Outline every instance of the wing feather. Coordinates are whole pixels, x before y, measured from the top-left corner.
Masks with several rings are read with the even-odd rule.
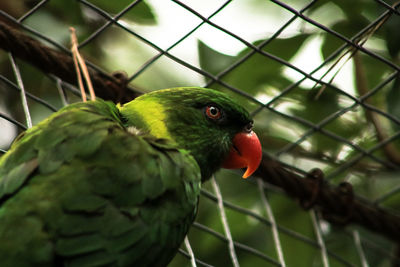
[[[200,171],[194,159],[186,152],[178,149],[164,140],[157,140],[148,136],[138,136],[128,131],[123,127],[118,110],[112,103],[97,101],[68,106],[28,131],[17,139],[8,153],[0,159],[0,266],[54,266],[61,263],[71,266],[97,266],[104,265],[127,266],[164,266],[177,250],[195,215],[200,183]]]

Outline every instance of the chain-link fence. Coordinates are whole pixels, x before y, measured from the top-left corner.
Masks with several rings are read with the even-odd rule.
[[[400,266],[400,185],[398,176],[400,167],[400,15],[397,2],[380,0],[248,1],[149,1],[63,0],[21,1],[3,0],[0,4],[0,82],[0,153],[5,153],[16,135],[63,106],[80,100],[75,71],[69,49],[69,26],[76,27],[81,52],[87,60],[97,96],[116,102],[127,102],[142,93],[163,88],[182,86],[204,86],[227,92],[253,113],[257,132],[266,153],[256,178],[243,181],[236,172],[222,170],[203,187],[198,216],[178,254],[169,266]]]

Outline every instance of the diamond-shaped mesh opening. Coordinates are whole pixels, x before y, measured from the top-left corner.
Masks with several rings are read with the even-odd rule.
[[[400,159],[400,34],[400,14],[397,2],[377,0],[337,1],[115,1],[98,0],[54,1],[4,1],[0,6],[0,155],[6,153],[12,141],[18,134],[67,104],[80,101],[75,71],[70,61],[70,25],[76,28],[80,51],[89,65],[96,92],[100,97],[117,102],[129,101],[139,94],[163,88],[182,86],[210,87],[227,93],[248,109],[254,115],[255,127],[266,155],[259,170],[254,177],[245,181],[239,178],[239,171],[222,170],[203,186],[197,218],[180,250],[169,266],[361,266],[399,266],[400,214],[400,189],[398,178]],[[127,77],[120,79],[116,71],[124,71]],[[26,35],[34,39],[27,46]]]

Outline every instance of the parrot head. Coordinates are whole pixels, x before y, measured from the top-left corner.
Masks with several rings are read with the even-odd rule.
[[[221,168],[248,168],[242,177],[246,178],[251,175],[257,168],[261,161],[262,151],[258,136],[252,131],[253,123],[248,112],[237,103],[224,94],[215,90],[195,87],[182,87],[156,91],[143,95],[120,107],[120,112],[125,119],[127,127],[133,126],[143,132],[149,133],[157,138],[168,139],[176,143],[178,147],[189,151],[200,167],[203,181],[209,179],[214,172]]]

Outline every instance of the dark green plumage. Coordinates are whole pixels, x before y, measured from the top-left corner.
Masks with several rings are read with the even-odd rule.
[[[121,110],[129,122],[140,127],[159,137],[164,137],[163,133],[159,134],[158,128],[151,123],[148,125],[148,120],[140,120],[143,114],[139,114],[145,109],[147,113],[153,116],[160,112],[160,107],[150,103],[159,103],[164,110],[165,114],[164,122],[171,138],[177,143],[179,147],[189,150],[195,158],[201,169],[203,181],[208,179],[216,170],[220,168],[221,162],[228,152],[231,146],[233,136],[239,132],[243,131],[252,120],[248,112],[237,103],[226,95],[215,90],[193,87],[186,87],[182,88],[176,88],[158,91],[144,95],[125,105],[127,111]],[[204,114],[204,110],[208,105],[213,105],[219,107],[222,113],[222,117],[216,121],[208,119]],[[130,106],[139,107],[134,111]]]
[[[195,217],[201,182],[218,169],[231,144],[231,137],[250,121],[246,112],[222,94],[199,88],[185,88],[148,94],[122,107],[100,100],[92,102],[74,104],[64,108],[17,138],[9,152],[0,158],[0,266],[166,266],[175,254]],[[220,106],[226,118],[217,123],[204,118],[204,107],[211,103]],[[163,112],[151,110],[157,107],[161,108]],[[147,105],[149,109],[142,109]]]

